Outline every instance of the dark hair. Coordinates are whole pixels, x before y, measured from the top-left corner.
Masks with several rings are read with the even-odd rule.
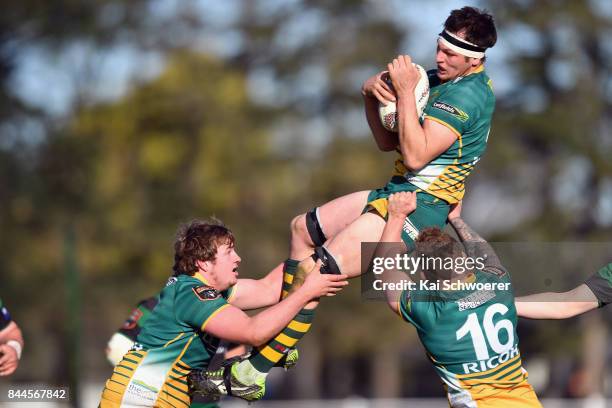
[[[421,268],[427,279],[434,280],[446,280],[450,279],[456,274],[454,270],[445,268],[441,266],[441,262],[435,262],[434,259],[439,260],[447,258],[453,259],[464,256],[463,246],[459,243],[451,236],[445,233],[439,227],[430,227],[422,230],[415,241],[416,247],[416,255],[425,258]]]
[[[198,270],[197,261],[215,261],[218,246],[225,244],[234,245],[235,241],[233,233],[219,219],[211,218],[213,219],[203,221],[199,220],[195,220],[187,224],[182,225],[177,232],[176,239],[174,246],[175,251],[173,271],[175,276],[183,274],[193,276]]]
[[[494,21],[493,16],[485,10],[480,10],[476,8],[467,6],[460,9],[452,10],[449,16],[444,23],[444,29],[454,34],[464,31],[464,39],[480,47],[487,48],[493,47],[497,40],[497,34]]]

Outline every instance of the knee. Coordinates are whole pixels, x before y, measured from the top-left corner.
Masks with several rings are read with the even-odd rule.
[[[290,224],[291,238],[295,240],[295,239],[299,239],[303,241],[308,241],[308,232],[306,224],[306,213],[297,216],[292,219]]]
[[[325,243],[327,239],[323,231],[319,219],[318,210],[317,206],[307,213],[302,214],[294,218],[291,223],[291,228],[292,240],[295,242],[304,242],[308,247],[321,246]]]

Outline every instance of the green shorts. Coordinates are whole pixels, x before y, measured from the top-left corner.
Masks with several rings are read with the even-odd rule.
[[[409,215],[405,221],[402,233],[402,239],[410,250],[414,247],[414,241],[422,229],[436,226],[442,229],[446,224],[450,206],[447,202],[428,193],[420,191],[417,187],[409,183],[402,177],[395,176],[382,188],[371,191],[368,197],[368,203],[362,212],[374,212],[378,214],[386,220],[388,215],[387,210],[388,203],[387,198],[394,193],[404,191],[417,191],[417,209]]]

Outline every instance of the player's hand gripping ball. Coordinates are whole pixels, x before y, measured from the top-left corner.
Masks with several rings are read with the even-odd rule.
[[[412,64],[416,67],[420,74],[420,78],[415,88],[415,96],[417,115],[419,118],[422,116],[429,97],[429,83],[427,74],[424,68],[417,64]],[[387,102],[387,106],[379,102],[379,113],[380,119],[385,129],[394,132],[398,132],[398,117],[395,102]],[[390,79],[387,75],[387,83],[392,86]]]

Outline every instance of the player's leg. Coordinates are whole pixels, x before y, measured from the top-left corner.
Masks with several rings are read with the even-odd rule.
[[[370,211],[362,214],[349,225],[338,232],[322,246],[316,248],[314,256],[306,258],[298,264],[296,260],[288,260],[286,264],[293,261],[290,282],[285,275],[286,291],[290,292],[301,286],[307,276],[314,268],[315,260],[322,260],[321,273],[345,274],[352,278],[362,274],[361,242],[378,242],[384,229],[387,212],[387,198],[382,198],[368,207]],[[284,353],[298,342],[309,329],[314,315],[313,311],[318,305],[318,301],[312,301],[302,310],[282,333],[266,345],[254,352],[250,362],[256,370],[262,373],[266,373],[282,358]],[[447,217],[449,208],[448,204],[428,194],[418,194],[417,199],[417,209],[407,218],[404,229],[403,238],[407,245],[411,245],[421,229],[434,225],[444,227]],[[297,264],[297,271],[293,270]]]
[[[367,202],[369,191],[360,191],[337,198],[326,203],[294,218],[291,223],[291,239],[290,256],[294,259],[303,259],[311,255],[314,248],[318,246],[322,246],[326,241],[334,237],[341,231],[359,217]]]
[[[300,267],[305,264],[314,265],[315,259],[322,259],[324,266],[321,268],[323,273],[341,274],[346,274],[351,278],[357,277],[362,273],[361,268],[361,242],[376,242],[380,239],[385,223],[385,219],[373,212],[367,212],[360,216],[348,226],[331,239],[322,247],[316,249],[314,258],[307,259],[302,263],[300,263]],[[296,277],[300,282],[306,278]],[[309,270],[312,268],[303,268]]]
[[[367,201],[369,191],[361,191],[337,198],[296,217],[290,223],[291,234],[290,253],[288,259],[277,268],[283,268],[283,277],[282,298],[287,296],[293,283],[293,279],[299,262],[310,257],[315,247],[322,246],[326,241],[335,236],[352,222],[359,217]],[[309,270],[313,267],[314,263],[307,262],[303,267]]]
[[[387,215],[387,206],[388,202],[386,197],[381,197],[368,203],[367,212],[363,214],[356,220],[337,234],[322,247],[315,249],[315,257],[307,258],[300,263],[295,278],[296,283],[294,289],[302,283],[317,259],[322,259],[323,263],[321,270],[324,273],[346,274],[351,278],[361,275],[361,242],[376,242],[380,239]],[[437,226],[443,229],[446,223],[449,210],[449,204],[426,193],[417,193],[417,209],[408,216],[405,222],[402,234],[402,238],[406,245],[410,248],[421,230],[428,227]]]
[[[316,256],[323,261],[326,270],[321,273],[340,273],[339,268],[350,277],[358,276],[361,272],[360,254],[361,250],[361,242],[375,242],[379,240],[385,225],[384,219],[374,213],[365,213],[358,217],[355,221],[335,235],[332,239],[328,241],[325,247],[317,247]],[[255,351],[249,361],[258,372],[266,373],[282,359],[285,353],[299,341],[309,331],[314,315],[314,310],[318,305],[318,301],[312,301],[303,309],[297,315],[281,333],[264,346]],[[315,267],[312,256],[299,263],[298,273],[291,277],[291,286],[287,289],[290,291],[301,286],[306,277]],[[286,275],[284,284],[288,284]],[[308,266],[309,270],[305,270]]]
[[[328,240],[325,247],[317,247],[316,256],[323,261],[326,270],[321,269],[321,273],[339,273],[340,269],[351,277],[360,275],[361,261],[360,263],[361,242],[375,242],[379,240],[385,225],[385,220],[377,214],[365,213],[360,216],[347,227],[338,232],[332,239]],[[295,345],[309,330],[314,316],[314,309],[318,306],[318,301],[313,301],[303,308],[282,332],[263,347],[255,350],[249,362],[258,373],[268,373],[291,347]],[[294,270],[285,273],[284,282],[289,292],[299,287],[303,284],[306,277],[314,268],[315,260],[309,256],[299,264],[297,272],[293,275]],[[298,265],[295,260],[287,260],[285,265],[293,262],[292,268]]]
[[[291,235],[290,258],[270,273],[281,272],[276,270],[281,267],[283,271],[283,278],[281,299],[286,298],[294,283],[294,277],[300,260],[306,258],[310,260],[315,246],[320,246],[330,237],[334,236],[358,217],[366,203],[369,191],[362,191],[340,197],[295,218],[291,221]],[[297,342],[308,330],[314,316],[314,309],[317,303],[311,303],[308,307],[299,312],[286,329],[264,347],[253,350],[252,364],[258,371],[266,373],[273,367],[279,365],[286,367],[292,364],[285,356]],[[314,268],[314,262],[308,262],[302,267]],[[296,351],[291,351],[292,356],[296,356]],[[306,276],[307,270],[301,275]]]

